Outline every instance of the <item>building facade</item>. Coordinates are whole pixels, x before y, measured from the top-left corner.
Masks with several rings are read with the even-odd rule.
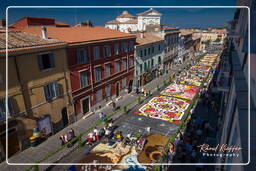
[[[1,129],[0,133],[1,143],[1,153],[3,156],[5,149],[5,138],[6,134],[5,129],[5,118],[7,115],[9,124],[8,134],[9,142],[8,151],[9,157],[18,151],[29,147],[29,137],[32,136],[34,128],[39,128],[39,131],[44,131],[47,137],[57,132],[74,121],[74,109],[72,103],[71,89],[69,72],[68,71],[66,57],[66,43],[56,40],[44,40],[37,36],[30,34],[17,31],[8,31],[8,37],[9,42],[8,49],[8,68],[5,67],[6,59],[5,44],[1,44],[0,56],[1,68],[0,75],[1,79],[0,90],[0,109]],[[5,31],[1,31],[0,36],[1,41],[5,41]],[[5,97],[6,90],[5,83],[8,79],[8,98]],[[8,78],[5,77],[6,69],[8,69]],[[8,109],[5,108],[5,101],[8,105]]]
[[[148,28],[146,27],[153,25],[160,26],[161,14],[157,11],[151,8],[151,9],[148,10],[144,12],[140,13],[137,14],[137,17],[133,16],[126,11],[123,11],[123,13],[121,15],[117,16],[115,20],[108,21],[105,25],[106,26],[104,27],[128,33],[133,32],[144,31]]]
[[[141,33],[137,34],[135,50],[135,61],[136,59],[135,66],[135,84],[137,88],[141,86],[143,86],[158,76],[159,72],[163,69],[161,69],[163,63],[164,55],[164,39],[151,33]]]
[[[248,9],[244,8],[237,8],[235,11],[233,20],[229,22],[230,24],[228,31],[228,40],[222,62],[220,68],[218,88],[222,91],[222,102],[220,114],[219,125],[218,125],[220,132],[217,137],[218,144],[226,144],[229,146],[237,146],[243,148],[238,153],[239,157],[229,157],[222,159],[218,159],[217,162],[222,163],[242,163],[246,165],[234,165],[216,166],[216,169],[229,171],[234,170],[238,170],[251,171],[255,169],[255,165],[256,157],[255,153],[256,149],[254,145],[256,142],[255,122],[256,118],[256,106],[255,89],[256,71],[254,66],[256,63],[256,43],[255,38],[251,36],[251,48],[249,52],[248,33],[248,20],[250,19],[248,16]],[[256,23],[254,19],[256,16],[256,2],[251,0],[243,1],[238,0],[237,4],[241,6],[249,6],[251,13],[251,35],[256,35]],[[251,75],[248,74],[249,64],[251,67]],[[249,99],[250,101],[250,107],[249,104]]]
[[[47,27],[46,30],[48,36],[62,41],[67,43],[66,53],[70,74],[73,102],[75,109],[76,119],[84,118],[92,114],[97,110],[105,106],[108,101],[119,100],[125,91],[131,92],[133,87],[134,67],[134,53],[135,35],[124,33],[114,30],[102,27],[94,27],[91,25],[78,25],[75,27],[62,28],[58,27]],[[37,28],[22,28],[23,31],[39,35],[41,35],[41,28]]]

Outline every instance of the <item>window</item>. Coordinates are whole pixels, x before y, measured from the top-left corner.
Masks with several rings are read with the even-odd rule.
[[[153,68],[154,64],[154,59],[151,59],[151,65]]]
[[[120,61],[116,61],[115,64],[115,73],[120,72]]]
[[[160,43],[158,46],[158,49],[160,52],[161,48]]]
[[[88,57],[88,53],[86,49],[78,49],[77,52],[77,64],[83,64],[89,61]]]
[[[141,63],[140,65],[140,72],[142,73],[143,72],[143,68],[141,67],[143,67]]]
[[[122,69],[123,71],[127,69],[127,64],[126,59],[123,59],[122,64]]]
[[[95,47],[93,48],[94,56],[95,61],[96,60],[100,58],[99,47]]]
[[[122,44],[122,53],[126,53],[127,51],[127,42],[123,41]]]
[[[106,64],[105,67],[105,78],[107,78],[111,76],[111,64]]]
[[[134,61],[132,57],[130,57],[128,62],[129,68],[134,66]]]
[[[88,86],[89,85],[88,80],[88,72],[86,71],[82,71],[84,72],[80,72],[80,87],[83,88]]]
[[[151,48],[152,54],[154,53],[154,47]]]
[[[147,64],[148,63],[144,62],[144,72],[147,71]]]
[[[119,43],[117,41],[114,45],[114,51],[115,55],[118,55],[119,53]]]
[[[97,82],[101,80],[101,67],[96,67],[95,70],[95,82]]]
[[[46,54],[42,54],[38,55],[38,59],[39,69],[41,70],[45,70],[51,68],[53,68],[55,64],[54,63],[54,58],[53,53],[44,53]]]
[[[158,60],[158,64],[161,64],[161,57],[159,55]]]
[[[59,90],[58,83],[56,82],[53,82],[49,83],[45,85],[44,84],[44,89],[45,99],[48,101],[60,96],[60,92]]]
[[[143,52],[144,51],[140,50],[140,57],[143,57]]]
[[[96,94],[96,102],[100,102],[103,98],[102,97],[102,89],[101,89],[97,91]]]
[[[104,57],[108,57],[111,56],[111,52],[110,47],[109,45],[105,45],[104,48]]]
[[[122,87],[123,89],[126,88],[126,78],[123,78],[122,81]]]
[[[147,54],[147,52],[145,48],[144,50],[144,56],[148,55]]]
[[[8,112],[10,113],[7,114],[6,107],[6,98],[1,98],[0,101],[0,119],[4,119],[6,116],[7,115],[7,116],[14,113],[13,107],[11,102],[11,98],[8,98],[7,101],[8,105],[7,103]]]
[[[148,54],[150,54],[150,48],[148,48]]]
[[[133,50],[134,50],[134,42],[133,41],[129,41],[129,47],[128,48],[129,52]]]
[[[149,60],[148,62],[148,68],[150,68],[151,67],[150,62]]]
[[[106,86],[106,97],[110,97],[111,95],[111,85],[107,85],[109,86]]]

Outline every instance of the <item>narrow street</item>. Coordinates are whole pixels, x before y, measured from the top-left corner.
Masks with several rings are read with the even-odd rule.
[[[143,106],[148,103],[148,101],[152,99],[150,96],[150,98],[146,100],[141,104],[133,108],[128,114],[124,114],[120,115],[114,121],[114,125],[117,126],[117,130],[122,132],[124,138],[127,134],[131,133],[140,132],[145,135],[149,135],[146,128],[150,127],[151,128],[150,133],[153,134],[158,134],[163,135],[167,137],[170,137],[175,134],[179,127],[179,125],[175,124],[165,121],[157,119],[153,119],[149,117],[144,116],[134,115],[133,113]],[[90,147],[86,145],[86,146],[82,148],[78,148],[71,152],[60,160],[57,162],[62,163],[79,163],[82,158],[87,155],[89,151],[99,144],[99,142],[97,142]],[[202,110],[203,109],[201,105],[202,104],[198,104],[195,109],[195,113],[199,115],[200,113],[203,117],[206,109]],[[60,170],[65,170],[69,168],[71,166],[52,166],[48,168],[55,171]],[[159,94],[161,90],[159,91],[155,91],[152,96],[153,97]],[[216,119],[214,115],[209,115],[209,117],[212,117]],[[160,79],[162,78],[158,78],[156,79]],[[161,88],[164,89],[165,87]]]

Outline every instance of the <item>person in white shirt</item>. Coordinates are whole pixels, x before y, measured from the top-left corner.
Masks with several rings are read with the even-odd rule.
[[[88,135],[88,141],[89,145],[92,145],[93,139],[93,133],[91,131]]]
[[[96,127],[93,131],[94,133],[95,140],[98,141],[99,139],[99,132]]]

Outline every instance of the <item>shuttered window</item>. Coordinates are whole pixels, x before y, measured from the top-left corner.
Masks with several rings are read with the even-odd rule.
[[[81,88],[87,87],[88,85],[88,72],[86,71],[82,72],[80,74],[80,84]]]
[[[96,67],[95,70],[95,82],[97,82],[101,80],[101,67]]]
[[[13,107],[11,102],[11,98],[8,98],[6,101],[6,98],[1,98],[0,101],[0,119],[2,119],[6,118],[6,115],[9,116],[14,113]],[[6,109],[6,102],[7,104],[7,108],[9,109]]]
[[[44,84],[44,89],[45,99],[48,100],[46,101],[51,100],[55,98],[60,96],[59,86],[57,82],[52,82],[50,83],[49,83],[45,85]]]
[[[123,41],[122,44],[122,53],[127,53],[128,49],[127,44],[127,42]]]
[[[101,89],[97,91],[96,94],[96,102],[100,102],[103,98],[102,97],[102,89]]]
[[[100,59],[100,54],[99,47],[94,47],[93,50],[94,54],[94,58],[95,60]]]
[[[89,62],[88,53],[86,49],[78,49],[77,52],[77,64],[83,64]]]
[[[39,54],[38,57],[38,61],[39,69],[41,70],[45,70],[51,68],[53,68],[55,65],[53,53],[46,53],[44,54]]]
[[[105,45],[104,48],[104,57],[108,57],[111,56],[111,50],[109,45]]]
[[[106,64],[105,67],[105,78],[107,78],[111,76],[111,65],[110,64]]]
[[[111,96],[111,85],[107,85],[109,86],[106,86],[106,96],[109,97]]]
[[[119,53],[119,43],[117,41],[114,45],[114,51],[115,55],[118,55]]]
[[[123,59],[122,62],[122,69],[123,71],[127,69],[127,64],[126,59]]]

